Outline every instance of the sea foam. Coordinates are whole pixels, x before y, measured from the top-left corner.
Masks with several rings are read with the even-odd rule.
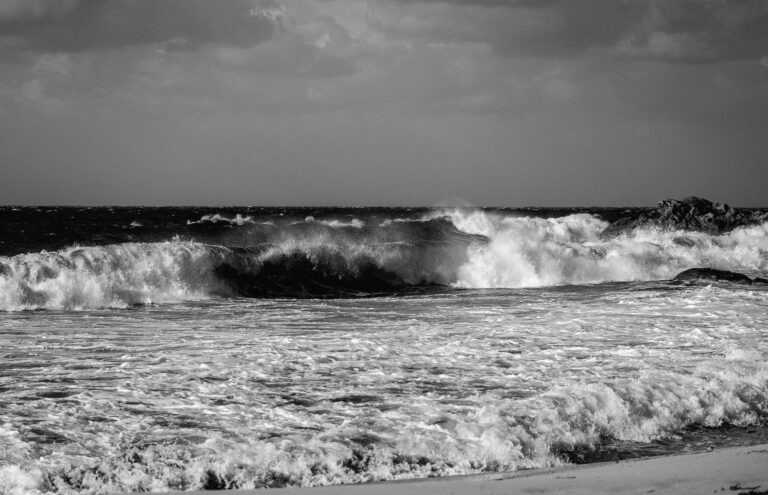
[[[194,221],[190,220],[187,220],[187,225],[211,223],[215,224],[220,223],[242,226],[243,225],[255,223],[251,216],[243,216],[239,213],[232,217],[228,217],[219,213],[209,214],[204,215],[199,219]]]
[[[0,309],[9,310],[34,309],[75,309],[105,307],[123,307],[135,304],[160,303],[194,299],[217,293],[227,293],[225,287],[217,281],[213,269],[226,258],[221,251],[195,242],[166,242],[156,243],[77,247],[55,252],[30,253],[7,258],[0,258]]]
[[[318,222],[311,228],[284,227],[261,233],[257,245],[240,247],[187,242],[133,243],[70,248],[56,252],[28,253],[0,259],[0,309],[9,310],[46,308],[72,309],[169,302],[237,294],[253,297],[312,297],[394,293],[418,287],[515,288],[591,284],[613,282],[667,280],[687,268],[703,266],[764,276],[768,269],[768,224],[740,228],[723,235],[641,228],[606,240],[600,235],[608,223],[590,214],[575,214],[558,218],[512,216],[467,209],[450,211],[441,210],[414,221],[367,226],[356,219],[346,223]],[[235,216],[236,224],[244,220]]]
[[[352,425],[327,426],[321,433],[292,433],[272,441],[254,438],[233,438],[211,433],[197,444],[164,443],[147,445],[126,443],[119,448],[121,455],[86,461],[62,457],[46,462],[44,479],[32,459],[17,459],[17,463],[0,469],[0,485],[9,493],[30,493],[52,490],[91,493],[118,491],[159,491],[171,489],[232,488],[264,488],[290,485],[313,486],[517,470],[562,465],[571,453],[593,450],[610,441],[650,442],[692,426],[716,427],[725,423],[744,426],[760,424],[768,414],[768,371],[762,362],[710,362],[700,364],[690,375],[656,371],[645,376],[602,383],[563,383],[527,399],[501,399],[461,412],[447,412],[435,407],[435,403],[414,398],[410,406],[379,418],[379,431],[367,432]],[[274,420],[290,420],[290,413],[276,406]],[[389,422],[399,428],[386,427]]]
[[[461,231],[485,236],[490,242],[469,246],[468,261],[457,270],[455,286],[467,288],[510,288],[590,284],[606,282],[664,280],[687,268],[702,266],[760,274],[768,271],[768,224],[740,228],[726,234],[718,235],[681,231],[666,231],[649,228],[638,229],[611,239],[603,239],[600,235],[608,223],[588,214],[577,214],[559,218],[507,217],[483,212],[456,210],[448,216]]]

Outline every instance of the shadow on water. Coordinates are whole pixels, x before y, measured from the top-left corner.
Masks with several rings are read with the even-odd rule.
[[[593,449],[581,448],[575,450],[564,447],[560,449],[553,449],[566,461],[573,464],[582,464],[617,461],[667,455],[710,451],[714,449],[723,448],[754,445],[768,443],[768,425],[743,427],[726,424],[719,427],[710,427],[696,426],[690,427],[674,435],[647,443],[628,441],[609,441]]]

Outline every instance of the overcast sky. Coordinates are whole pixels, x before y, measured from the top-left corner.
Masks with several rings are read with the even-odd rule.
[[[695,194],[739,206],[768,206],[768,0],[0,0],[0,204],[432,205],[463,201],[478,205],[650,205],[661,199]]]

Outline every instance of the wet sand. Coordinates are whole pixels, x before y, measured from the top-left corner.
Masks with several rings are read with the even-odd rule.
[[[611,493],[634,494],[664,493],[679,494],[707,494],[768,495],[768,444],[754,446],[717,449],[709,452],[657,457],[646,459],[563,467],[551,469],[481,475],[310,488],[288,488],[269,490],[276,495],[382,495],[397,494],[410,495],[465,494],[489,495],[494,494],[607,494]],[[264,490],[241,490],[237,494],[262,494]],[[208,492],[191,492],[200,494]]]

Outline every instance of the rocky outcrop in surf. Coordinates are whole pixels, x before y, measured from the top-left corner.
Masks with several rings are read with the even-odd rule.
[[[717,235],[729,232],[736,228],[768,222],[768,211],[741,209],[735,209],[726,204],[717,203],[698,197],[689,197],[681,200],[668,199],[660,201],[657,208],[635,216],[625,217],[611,223],[602,233],[602,237],[612,237],[640,227],[655,227],[665,230],[683,230],[694,231]]]
[[[768,280],[758,277],[753,279],[741,273],[734,272],[709,268],[691,268],[680,273],[673,278],[673,281],[681,282],[698,281],[721,281],[747,285],[768,285]]]

